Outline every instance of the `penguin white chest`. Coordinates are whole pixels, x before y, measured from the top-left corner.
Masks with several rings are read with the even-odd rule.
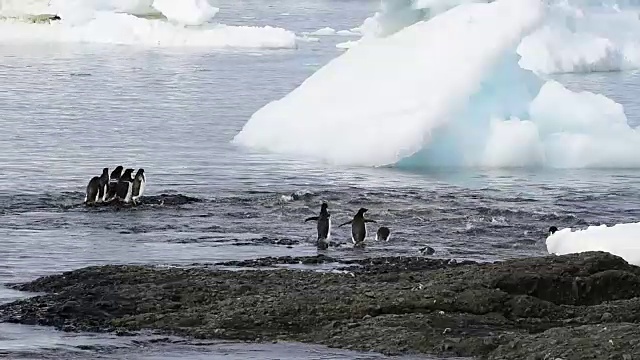
[[[124,202],[127,203],[131,202],[132,196],[133,187],[133,183],[131,182],[127,182],[127,192],[125,198],[124,197]]]

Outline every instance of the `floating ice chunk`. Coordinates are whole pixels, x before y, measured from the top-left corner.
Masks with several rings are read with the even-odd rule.
[[[544,149],[541,143],[536,124],[531,121],[514,118],[509,120],[501,120],[495,119],[491,121],[490,132],[484,152],[482,165],[489,167],[519,167],[542,166],[545,161],[545,156]]]
[[[592,251],[604,251],[621,257],[631,264],[640,266],[640,242],[638,242],[638,234],[640,234],[640,223],[627,223],[623,224],[619,224],[609,227],[605,225],[595,226],[590,226],[586,229],[582,230],[573,230],[569,228],[562,229],[549,236],[546,240],[547,249],[550,254],[565,255],[563,254],[578,253]]]
[[[333,28],[327,27],[320,29],[310,33],[310,35],[319,36],[326,36],[335,35],[336,31]]]
[[[358,45],[361,42],[359,41],[345,41],[347,42],[343,42],[336,44],[336,48],[343,49],[349,49],[353,47]]]
[[[248,48],[256,49],[265,48],[276,49],[296,47],[296,38],[294,33],[281,28],[215,25],[211,25],[207,27],[189,28],[172,24],[162,20],[151,20],[137,17],[132,15],[109,12],[94,12],[91,19],[70,23],[65,20],[48,24],[30,24],[18,21],[0,21],[0,43],[13,42],[19,43],[34,42],[92,43],[138,45],[160,47],[175,47]]]
[[[531,119],[537,124],[540,135],[544,140],[547,165],[558,168],[606,167],[640,167],[640,159],[636,154],[640,153],[640,133],[635,129],[630,127],[621,105],[602,95],[585,92],[573,93],[556,81],[549,81],[541,88],[540,92],[530,105]]]
[[[371,39],[352,48],[319,70],[284,98],[267,105],[254,114],[233,141],[246,146],[314,158],[335,163],[373,166],[392,164],[419,151],[430,142],[434,131],[451,121],[488,79],[507,54],[512,54],[520,41],[542,19],[542,3],[538,0],[500,0],[490,3],[460,5],[427,21],[419,22],[387,37]]]
[[[201,25],[209,21],[218,13],[219,9],[211,5],[208,0],[153,0],[152,6],[164,15],[169,20],[180,24],[189,25]]]
[[[358,36],[358,33],[352,32],[354,31],[346,30],[341,30],[336,32],[336,35],[345,36]]]

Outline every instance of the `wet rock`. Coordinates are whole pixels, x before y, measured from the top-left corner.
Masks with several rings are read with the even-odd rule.
[[[520,259],[491,263],[458,262],[420,257],[388,257],[341,261],[322,255],[298,258],[286,257],[222,263],[229,266],[272,266],[278,264],[316,264],[335,262],[352,273],[333,273],[280,269],[229,271],[213,268],[160,268],[140,266],[106,266],[85,268],[12,286],[19,290],[47,293],[0,306],[0,321],[47,325],[68,331],[110,331],[122,334],[148,329],[170,335],[188,336],[194,339],[227,339],[257,341],[301,341],[388,354],[415,352],[486,359],[640,359],[640,269],[611,254],[592,253]]]
[[[271,267],[277,265],[287,265],[302,264],[309,265],[313,264],[332,263],[340,262],[339,260],[320,254],[315,256],[301,257],[293,257],[289,256],[277,257],[268,257],[255,259],[236,261],[231,261],[216,263],[216,265],[224,266],[247,267]]]
[[[601,322],[608,322],[612,320],[613,316],[611,313],[607,312],[606,312],[604,313],[603,313],[600,319]]]

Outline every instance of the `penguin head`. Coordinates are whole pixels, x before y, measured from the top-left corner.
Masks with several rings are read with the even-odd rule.
[[[139,168],[135,176],[137,177],[141,177],[144,178],[144,170],[143,168]]]
[[[108,175],[108,167],[104,167],[106,168],[103,168],[102,172],[102,176],[104,177],[108,177],[109,173]]]
[[[328,204],[325,202],[324,201],[321,205],[321,210],[327,210],[328,208]]]
[[[357,214],[360,215],[362,215],[368,211],[368,209],[366,208],[361,208],[359,209]]]
[[[132,180],[132,173],[134,169],[128,168],[130,169],[126,169],[122,176],[123,179],[128,180]]]
[[[548,231],[548,234],[549,236],[554,234],[554,233],[558,231],[558,228],[555,226],[551,226]]]
[[[120,165],[116,167],[111,174],[111,178],[114,179],[119,179],[121,175],[123,170],[123,166],[120,166]]]

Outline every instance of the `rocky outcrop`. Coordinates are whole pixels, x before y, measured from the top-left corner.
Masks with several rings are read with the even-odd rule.
[[[12,286],[16,289],[47,294],[0,306],[0,320],[30,324],[48,325],[67,330],[130,332],[143,329],[154,329],[164,333],[193,337],[250,340],[297,340],[351,349],[370,350],[391,354],[415,352],[489,359],[640,359],[640,269],[611,254],[593,252],[571,255],[530,258],[483,264],[435,259],[396,257],[348,261],[341,264],[342,272],[320,272],[282,269],[229,271],[199,267],[187,269],[134,266],[113,266],[91,267]],[[327,256],[301,258],[271,258],[223,265],[262,266],[301,262],[309,264],[338,261]]]

